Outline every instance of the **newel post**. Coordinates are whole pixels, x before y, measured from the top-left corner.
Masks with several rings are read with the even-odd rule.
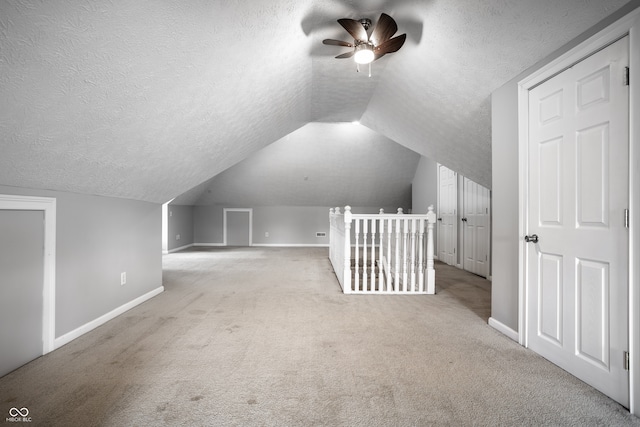
[[[343,292],[346,294],[351,292],[351,281],[352,277],[351,270],[351,251],[350,234],[352,219],[351,207],[348,204],[344,209],[344,221],[345,225],[344,230],[345,235],[344,238],[344,273],[343,271],[344,287]]]
[[[433,231],[434,225],[436,221],[436,216],[433,205],[428,206],[427,221],[427,231],[428,229],[427,238],[427,294],[435,294],[435,280],[434,257],[434,252]]]
[[[334,251],[335,237],[334,230],[335,224],[334,209],[330,207],[329,212],[329,218],[330,222],[329,235],[330,233],[329,240],[329,257],[332,263],[334,260]]]

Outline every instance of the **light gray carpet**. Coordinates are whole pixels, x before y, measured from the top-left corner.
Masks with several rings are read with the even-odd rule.
[[[490,284],[485,280],[439,263],[437,267],[437,296],[381,296],[343,295],[332,271],[326,248],[238,248],[228,249],[190,250],[165,256],[164,293],[61,348],[0,379],[0,409],[3,421],[11,407],[29,407],[32,425],[98,426],[310,426],[530,425],[585,426],[595,425],[640,425],[627,411],[615,402],[489,327]]]

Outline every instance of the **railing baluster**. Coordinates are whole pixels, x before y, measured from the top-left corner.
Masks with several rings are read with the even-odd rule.
[[[376,227],[377,221],[374,217],[371,220],[371,252],[370,257],[371,261],[370,276],[370,287],[372,292],[376,290],[375,282],[376,274],[375,276],[376,258],[375,259],[376,254],[375,250],[376,244]]]
[[[368,219],[363,219],[363,270],[362,291],[365,292],[367,291],[368,281],[367,252],[367,248],[368,228]]]
[[[355,219],[355,249],[354,266],[355,270],[353,290],[356,292],[360,290],[360,271],[359,246],[360,224],[360,219]]]
[[[410,266],[411,272],[410,270],[411,280],[411,292],[416,292],[416,234],[417,232],[416,227],[417,223],[415,218],[411,218],[411,251]]]
[[[424,265],[425,267],[424,260],[424,232],[425,224],[424,219],[421,218],[419,221],[419,249],[418,260],[419,258],[418,265],[418,292],[424,292]]]
[[[393,227],[393,221],[390,217],[387,221],[387,236],[386,234],[387,242],[387,254],[386,258],[387,262],[386,274],[387,288],[388,291],[392,291],[394,288],[392,280],[391,272],[391,268],[392,264],[391,254]]]
[[[378,288],[381,292],[385,291],[384,286],[384,272],[383,259],[384,237],[384,219],[379,219],[379,237],[378,260]]]
[[[406,292],[408,291],[408,257],[407,253],[408,245],[408,220],[404,219],[403,222],[403,234],[402,238],[403,244],[402,246],[403,252],[402,256],[403,260],[403,291]]]
[[[400,250],[401,228],[401,221],[399,218],[394,221],[396,221],[395,232],[395,259],[394,274],[395,272],[394,284],[396,292],[400,292],[400,272],[401,268],[400,263]],[[399,208],[399,214],[401,214],[401,210]]]

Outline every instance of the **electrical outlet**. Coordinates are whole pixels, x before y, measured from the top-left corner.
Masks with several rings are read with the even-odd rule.
[[[265,237],[268,238],[269,236],[269,232],[265,232]]]
[[[126,284],[126,272],[122,272],[121,275],[121,286]]]
[[[177,234],[176,236],[176,240],[180,240],[180,234]]]

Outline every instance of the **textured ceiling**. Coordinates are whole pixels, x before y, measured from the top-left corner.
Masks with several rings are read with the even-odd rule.
[[[113,3],[101,0],[1,0],[0,11],[0,185],[50,189],[163,202],[195,188],[207,195],[206,181],[310,122],[340,122],[358,119],[369,128],[414,151],[446,165],[484,185],[490,186],[491,164],[489,96],[493,90],[622,6],[629,0],[392,0],[350,1],[274,0],[267,2],[232,0],[177,2],[124,0]],[[320,44],[323,38],[349,39],[334,19],[343,17],[376,19],[384,11],[394,17],[408,37],[402,50],[373,63],[371,79],[366,72],[356,73],[352,61],[332,59],[344,49]],[[326,161],[324,175],[334,176],[337,161]]]
[[[218,204],[227,206],[244,207],[264,205],[291,206],[343,206],[349,204],[355,206],[411,206],[411,183],[420,159],[420,155],[363,126],[359,126],[348,123],[335,124],[321,123],[310,123],[261,150],[247,159],[228,169],[209,181],[178,197],[173,204],[202,205]]]

